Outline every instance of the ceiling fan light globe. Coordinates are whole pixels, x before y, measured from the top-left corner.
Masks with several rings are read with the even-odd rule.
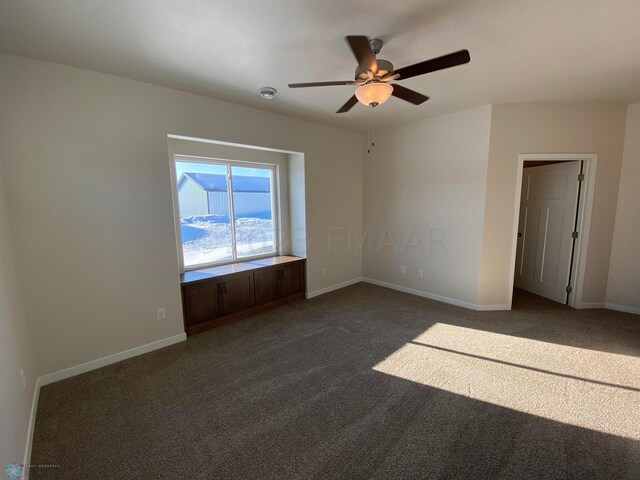
[[[374,83],[369,83],[358,88],[355,93],[357,100],[366,106],[375,106],[380,105],[387,101],[393,92],[393,86],[387,83],[376,82]]]

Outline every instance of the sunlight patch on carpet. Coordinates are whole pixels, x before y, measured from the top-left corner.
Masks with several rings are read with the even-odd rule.
[[[562,345],[445,324],[437,323],[375,366],[373,370],[460,395],[567,424],[633,439],[640,440],[640,358]]]

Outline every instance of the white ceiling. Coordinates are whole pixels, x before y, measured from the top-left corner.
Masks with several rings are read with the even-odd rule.
[[[349,33],[380,37],[386,42],[380,57],[390,60],[397,68],[465,48],[471,52],[471,64],[403,81],[403,85],[431,96],[431,100],[417,107],[394,98],[374,111],[377,126],[396,124],[480,105],[499,102],[574,100],[640,101],[640,0],[213,0],[0,0],[0,52],[66,64],[149,82],[350,129],[365,129],[370,112],[359,104],[346,114],[333,113],[353,94],[354,86],[289,90],[286,83],[352,79],[356,63],[342,38]],[[260,86],[274,86],[279,92],[274,100],[264,100],[256,94]]]

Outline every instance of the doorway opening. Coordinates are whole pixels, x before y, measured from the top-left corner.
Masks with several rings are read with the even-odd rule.
[[[516,195],[516,209],[514,223],[514,243],[512,265],[512,295],[515,287],[575,308],[581,308],[581,302],[585,271],[597,157],[595,154],[527,154],[519,156]]]

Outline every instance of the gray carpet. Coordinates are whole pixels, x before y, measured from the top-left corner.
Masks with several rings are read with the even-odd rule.
[[[513,312],[475,312],[370,285],[358,284],[314,299],[293,304],[189,338],[186,342],[42,388],[36,425],[32,464],[55,464],[57,468],[32,468],[31,479],[299,479],[423,478],[428,479],[640,479],[640,316],[602,310],[577,311],[523,292],[517,292]]]

